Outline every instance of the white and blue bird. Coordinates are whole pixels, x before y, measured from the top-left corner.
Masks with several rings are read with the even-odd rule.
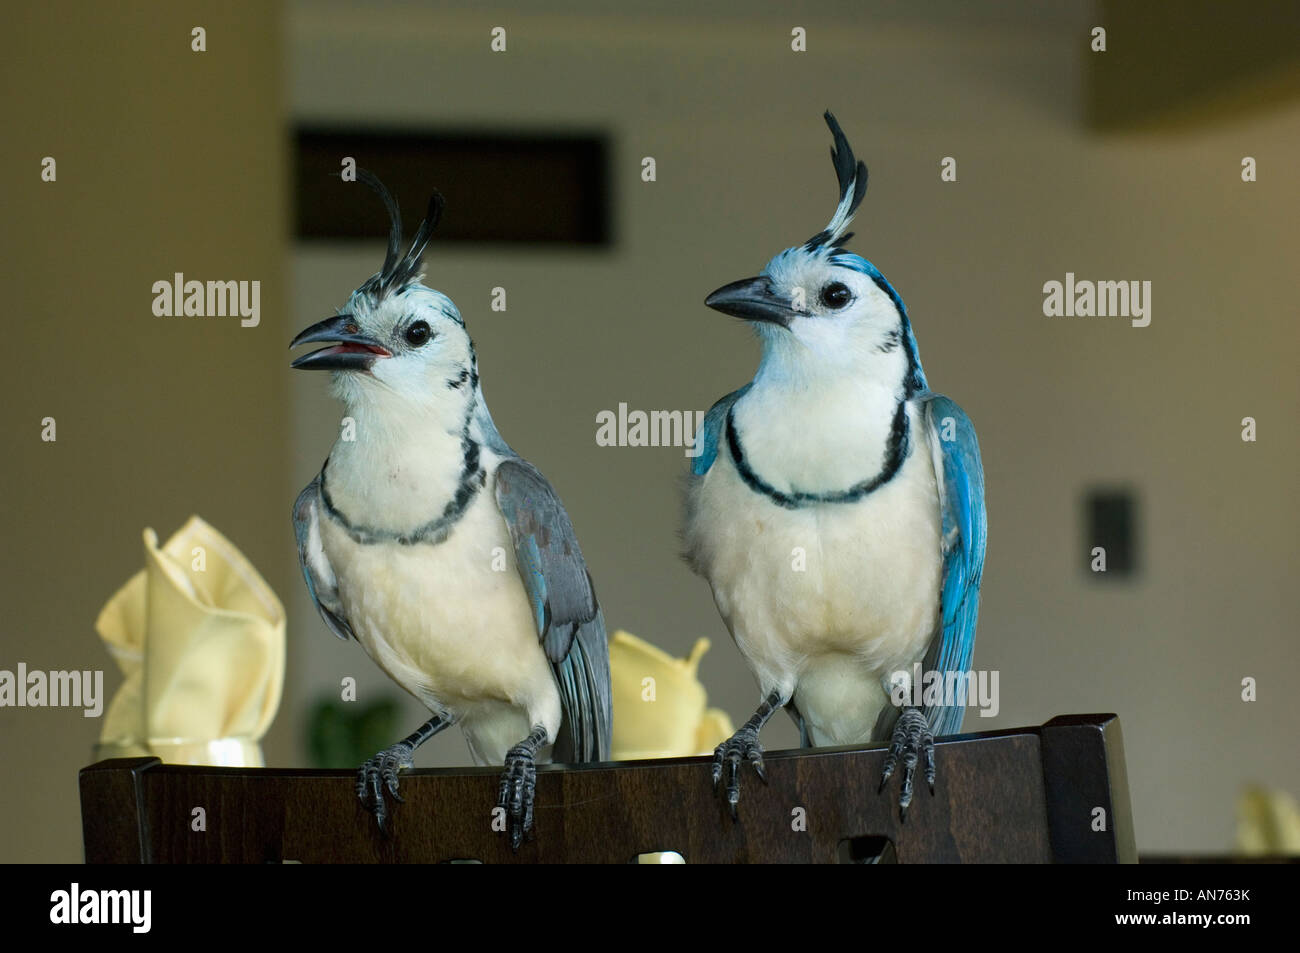
[[[383,269],[359,286],[340,313],[304,330],[290,345],[329,344],[294,361],[292,367],[332,371],[334,395],[342,401],[352,425],[342,429],[320,473],[296,499],[293,520],[302,571],[320,615],[335,636],[356,640],[381,669],[430,710],[433,716],[414,733],[373,757],[358,770],[357,795],[385,831],[389,815],[385,793],[400,801],[398,775],[421,743],[452,724],[461,725],[476,764],[505,764],[498,799],[513,848],[532,828],[537,761],[547,758],[570,763],[608,760],[611,735],[609,660],[604,620],[570,518],[543,474],[513,451],[499,435],[482,396],[474,348],[458,310],[448,297],[422,284],[421,257],[444,204],[436,192],[408,251],[401,253],[402,231],[398,206],[378,179],[361,169],[357,176],[383,199],[392,223]]]
[[[929,389],[903,300],[871,262],[845,250],[850,222],[867,189],[867,166],[856,160],[835,118],[827,111],[840,198],[830,223],[809,241],[775,255],[758,276],[729,284],[708,295],[705,305],[751,322],[761,341],[762,357],[753,381],[719,400],[707,414],[687,484],[683,534],[686,558],[711,586],[716,606],[758,682],[763,701],[751,719],[716,750],[712,769],[715,788],[726,773],[725,799],[736,819],[741,762],[748,761],[765,781],[759,731],[782,706],[793,716],[805,747],[890,742],[880,789],[903,760],[899,805],[903,818],[912,800],[913,772],[921,758],[934,793],[934,737],[959,731],[964,704],[896,705],[890,694],[897,672],[967,672],[971,665],[986,537],[982,466],[974,426],[956,402]]]

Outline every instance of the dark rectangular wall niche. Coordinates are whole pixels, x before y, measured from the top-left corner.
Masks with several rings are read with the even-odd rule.
[[[432,188],[438,189],[447,200],[447,208],[433,240],[437,242],[498,242],[598,247],[610,244],[610,206],[607,139],[599,135],[538,135],[336,129],[307,127],[296,130],[295,171],[296,236],[298,240],[383,240],[390,228],[381,203],[364,185],[349,182],[345,188],[338,175],[347,156],[379,177],[398,201],[408,240],[424,214]]]
[[[1138,572],[1137,507],[1137,495],[1132,489],[1094,488],[1085,492],[1084,509],[1085,535],[1084,545],[1085,567],[1090,576],[1100,579],[1113,579],[1130,578]],[[1099,572],[1093,569],[1095,546],[1105,549],[1105,572]]]

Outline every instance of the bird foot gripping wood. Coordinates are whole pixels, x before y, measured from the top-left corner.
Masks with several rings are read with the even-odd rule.
[[[715,749],[712,771],[713,786],[716,792],[726,764],[727,770],[726,799],[733,821],[738,821],[739,774],[741,759],[747,760],[754,768],[755,772],[763,782],[767,783],[763,758],[763,749],[758,740],[761,730],[771,716],[787,699],[783,699],[779,691],[773,690],[763,701],[752,717],[729,739]]]
[[[426,741],[452,723],[452,719],[441,714],[436,714],[408,737],[380,752],[366,762],[357,770],[356,793],[363,807],[375,817],[381,832],[386,835],[390,833],[388,826],[388,810],[385,800],[384,790],[400,803],[404,800],[398,792],[398,774],[401,769],[412,767],[414,752]]]
[[[935,749],[934,738],[929,724],[920,708],[909,706],[904,709],[895,726],[890,747],[885,759],[878,793],[882,792],[895,771],[900,757],[904,766],[899,803],[901,820],[905,821],[908,809],[912,801],[914,773],[921,756],[925,757],[925,775],[932,797],[935,789]]]
[[[767,781],[763,759],[763,749],[758,739],[758,730],[747,723],[729,739],[715,749],[712,771],[713,787],[717,790],[725,768],[727,775],[725,796],[733,821],[738,821],[738,804],[740,792],[739,772],[742,759],[750,763],[761,780]]]
[[[386,748],[364,763],[358,770],[356,785],[357,795],[365,809],[374,815],[381,831],[385,834],[390,833],[388,826],[388,811],[384,794],[385,790],[398,802],[404,801],[398,792],[398,772],[405,767],[411,767],[416,746],[405,740]]]
[[[547,737],[545,729],[537,725],[528,737],[507,751],[505,766],[499,786],[498,807],[505,809],[507,818],[507,830],[512,850],[517,850],[533,826],[536,779],[536,752],[546,743]]]

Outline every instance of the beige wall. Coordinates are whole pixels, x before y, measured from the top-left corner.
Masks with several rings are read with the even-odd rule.
[[[233,538],[282,594],[293,581],[282,560],[288,523],[282,492],[287,446],[283,327],[285,243],[285,152],[279,91],[282,61],[279,9],[274,4],[100,4],[61,2],[20,5],[7,10],[0,40],[5,141],[0,160],[4,215],[0,261],[6,289],[3,484],[3,621],[0,625],[0,668],[104,669],[110,693],[120,678],[91,626],[102,603],[143,564],[141,530],[152,525],[164,539],[195,511]],[[100,724],[75,709],[0,709],[0,861],[80,861],[82,848],[76,771],[89,761]],[[261,280],[261,325],[243,329],[236,318],[154,317],[152,284],[179,271],[198,279]],[[40,182],[40,160],[48,154],[57,160],[57,182]],[[192,27],[206,27],[208,52],[190,52]],[[40,421],[56,418],[57,442],[41,442]],[[290,758],[289,747],[271,740],[268,758]]]
[[[266,750],[270,764],[305,764],[300,742],[304,704],[355,674],[364,698],[392,690],[357,648],[330,637],[306,602],[287,521],[288,504],[322,461],[339,419],[321,377],[287,371],[289,335],[332,311],[382,260],[382,247],[298,249],[285,271],[284,109],[301,120],[609,131],[614,147],[615,246],[605,253],[432,245],[427,280],[456,299],[478,344],[485,391],[504,436],[546,471],[571,510],[610,622],[682,653],[701,634],[716,643],[701,669],[714,701],[743,719],[756,692],[700,581],[675,557],[680,450],[596,447],[595,414],[603,408],[701,409],[751,376],[757,350],[742,326],[701,306],[703,295],[823,225],[834,196],[821,109],[833,108],[873,174],[853,247],[877,263],[907,301],[932,385],[958,398],[978,424],[987,472],[990,539],[976,666],[1001,670],[1000,717],[967,719],[968,730],[1039,723],[1061,712],[1116,710],[1123,716],[1139,843],[1143,850],[1225,850],[1231,843],[1234,794],[1249,779],[1300,791],[1293,739],[1300,703],[1286,688],[1300,664],[1290,592],[1297,568],[1294,302],[1297,196],[1286,177],[1300,141],[1300,105],[1291,102],[1240,121],[1096,138],[1081,125],[1086,4],[1037,20],[1012,5],[994,21],[944,6],[916,15],[900,4],[868,17],[857,3],[802,17],[811,51],[788,52],[790,17],[763,3],[742,24],[674,2],[660,18],[597,13],[574,2],[547,16],[386,2],[292,4],[283,43],[274,5],[140,6],[112,16],[89,5],[49,4],[19,12],[2,41],[6,104],[4,265],[12,310],[4,487],[6,526],[0,667],[109,668],[90,626],[101,603],[141,563],[139,529],[171,530],[197,511],[241,545],[281,595],[290,613],[289,684]],[[79,858],[76,769],[86,762],[98,726],[75,711],[0,709],[0,861]],[[1141,491],[1143,574],[1133,584],[1098,585],[1081,573],[1080,492],[1099,481],[1133,483]],[[262,326],[152,317],[150,284],[173,273],[262,280]],[[1064,275],[1153,281],[1153,324],[1044,318],[1040,287]],[[463,763],[464,741],[452,731],[422,752],[421,764]],[[775,718],[764,737],[771,749],[795,742],[788,720]],[[189,53],[189,27],[208,25],[209,53]],[[509,53],[489,54],[487,29],[507,26]],[[39,183],[39,156],[59,158],[59,182]],[[1239,182],[1241,155],[1259,159],[1260,182]],[[1238,421],[1257,417],[1260,442],[1242,444]],[[958,183],[939,182],[938,161],[958,158]],[[58,443],[39,442],[39,420],[58,418]],[[488,310],[490,288],[508,288],[509,311]],[[1260,701],[1241,703],[1239,682],[1259,678]],[[658,159],[658,182],[639,181],[643,155]]]

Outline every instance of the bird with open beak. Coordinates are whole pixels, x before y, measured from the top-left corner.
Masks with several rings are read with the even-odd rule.
[[[374,176],[360,169],[357,178],[381,196],[392,222],[383,268],[355,290],[340,313],[304,330],[290,345],[326,345],[292,361],[293,368],[327,371],[354,427],[336,441],[320,473],[296,499],[293,520],[302,570],[312,598],[328,628],[342,639],[354,639],[391,678],[428,708],[432,716],[411,735],[377,754],[358,769],[357,794],[385,831],[391,822],[387,796],[400,801],[398,774],[421,744],[450,725],[460,724],[476,764],[504,764],[498,798],[511,844],[516,849],[533,826],[536,765],[547,758],[570,763],[608,760],[611,734],[609,663],[604,621],[573,526],[558,496],[540,472],[511,449],[496,430],[481,390],[474,347],[454,302],[422,283],[421,258],[444,205],[436,192],[408,250],[403,255],[400,211],[389,193]]]

